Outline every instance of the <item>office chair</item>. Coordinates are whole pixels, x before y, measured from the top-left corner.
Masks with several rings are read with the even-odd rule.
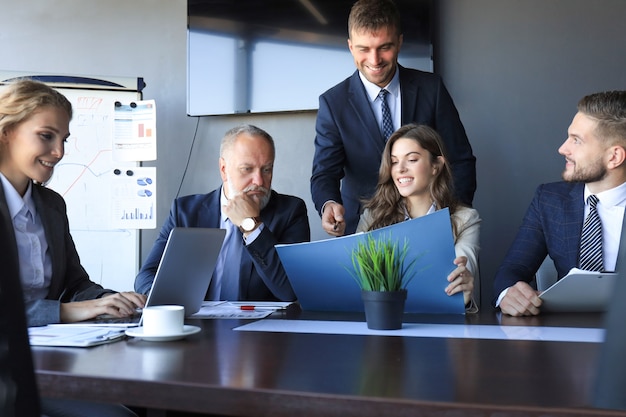
[[[536,289],[540,291],[544,291],[552,285],[558,280],[558,274],[554,263],[550,257],[546,255],[546,257],[540,266],[535,275]]]

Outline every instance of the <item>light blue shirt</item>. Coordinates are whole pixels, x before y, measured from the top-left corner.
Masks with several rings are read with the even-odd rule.
[[[19,261],[19,269],[25,302],[42,299],[47,296],[52,274],[52,265],[44,229],[32,198],[32,184],[29,184],[24,196],[20,196],[13,186],[4,175],[0,173],[0,177],[3,187],[16,238]]]
[[[231,233],[235,235],[231,237],[236,239],[237,229],[238,225],[234,225],[223,211],[220,211],[220,228],[225,229],[227,232],[224,245],[218,256],[208,296],[211,300],[220,300],[220,297],[225,268],[229,260],[240,259],[241,253],[243,249],[243,245],[237,245],[230,251],[234,253],[228,253],[228,241],[230,243]],[[245,244],[248,245],[254,241],[260,234],[263,229],[264,225],[262,224],[244,239]],[[220,207],[226,205],[228,200],[225,195],[224,186],[222,186],[220,197]]]

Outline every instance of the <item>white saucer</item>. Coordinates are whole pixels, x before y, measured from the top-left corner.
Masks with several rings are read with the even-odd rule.
[[[190,335],[197,333],[201,330],[198,326],[184,325],[183,332],[178,334],[167,335],[155,336],[144,335],[143,331],[143,327],[139,327],[128,329],[124,332],[128,336],[141,338],[147,341],[169,341],[178,340]]]

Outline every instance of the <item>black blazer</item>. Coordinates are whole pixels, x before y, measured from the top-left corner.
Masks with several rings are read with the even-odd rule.
[[[32,197],[43,225],[52,263],[52,277],[48,293],[45,299],[26,302],[27,317],[29,326],[35,326],[58,322],[60,311],[60,302],[78,301],[99,298],[104,294],[112,292],[91,281],[81,264],[77,251],[69,230],[69,223],[66,213],[66,205],[64,199],[56,192],[40,185],[32,184]],[[0,211],[8,230],[8,239],[17,254],[17,243],[2,184],[0,182]]]
[[[0,379],[4,391],[0,397],[0,415],[10,417],[16,416],[33,417],[40,417],[40,408],[38,392],[34,374],[33,365],[28,337],[25,310],[17,260],[17,250],[10,238],[12,227],[8,227],[4,210],[0,215],[0,265],[2,265],[2,273],[0,277]]]

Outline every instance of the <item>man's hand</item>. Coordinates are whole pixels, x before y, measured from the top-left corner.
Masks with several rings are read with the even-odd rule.
[[[345,210],[342,205],[335,202],[330,201],[325,204],[323,213],[322,214],[322,226],[325,231],[330,235],[335,236],[342,236],[345,232],[346,225],[343,217]]]
[[[239,192],[228,199],[227,204],[222,207],[224,212],[235,226],[239,226],[245,218],[252,217],[258,217],[260,214],[260,203],[245,192]]]
[[[500,303],[500,308],[503,313],[513,316],[533,316],[539,314],[542,301],[538,296],[540,292],[533,289],[527,282],[520,281],[508,289],[506,294]]]

